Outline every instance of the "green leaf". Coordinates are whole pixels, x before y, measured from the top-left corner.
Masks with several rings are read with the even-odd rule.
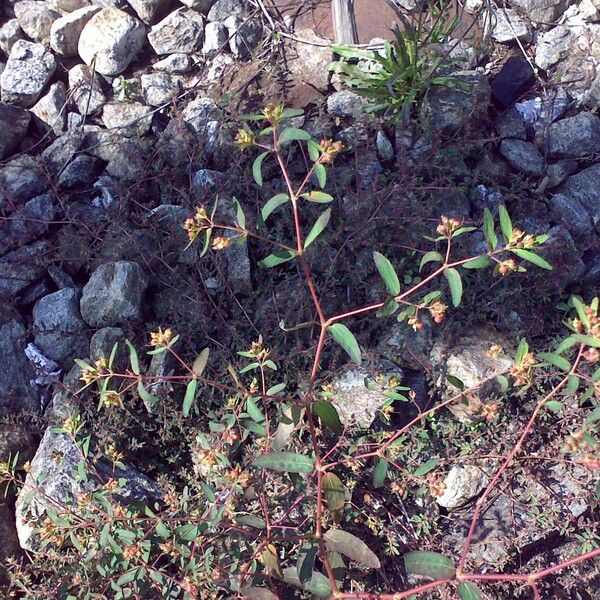
[[[175,529],[175,533],[177,537],[184,541],[192,541],[196,539],[201,533],[201,529],[200,525],[196,524],[188,523],[180,526]]]
[[[439,464],[440,460],[438,458],[434,458],[427,461],[415,470],[413,474],[416,477],[421,477],[435,469]]]
[[[265,268],[271,268],[287,262],[292,259],[296,257],[296,253],[289,250],[284,250],[272,254],[259,261],[258,265]]]
[[[313,403],[313,411],[321,420],[321,421],[335,433],[339,435],[343,432],[343,426],[341,422],[337,411],[330,401],[324,400],[318,400]]]
[[[255,160],[253,164],[252,170],[254,179],[259,186],[263,185],[262,169],[262,165],[264,160],[269,154],[268,150],[259,155]]]
[[[500,205],[498,211],[499,211],[500,225],[503,235],[505,238],[507,243],[511,241],[513,230],[512,223],[509,215],[507,210],[504,205]]]
[[[323,231],[326,227],[330,219],[331,213],[331,209],[326,209],[318,218],[311,229],[306,238],[304,245],[304,249],[308,248],[318,237]]]
[[[302,116],[304,116],[304,112],[302,109],[292,108],[288,108],[284,109],[281,115],[283,119],[287,119]]]
[[[232,203],[236,211],[236,222],[240,229],[246,229],[246,218],[240,203],[235,196],[232,199]]]
[[[307,148],[309,155],[311,161],[315,162],[319,159],[321,152],[321,148],[319,144],[313,140],[309,140],[307,143]]]
[[[297,570],[299,578],[302,584],[304,584],[312,579],[312,575],[314,570],[315,559],[318,553],[318,547],[314,544],[309,544],[300,548],[298,561],[297,562]]]
[[[313,191],[301,194],[301,198],[302,197],[311,202],[316,203],[328,203],[332,202],[334,198],[329,194],[314,190]]]
[[[499,385],[502,392],[506,392],[508,390],[509,386],[509,382],[507,378],[505,376],[501,375],[497,375],[495,379],[496,381]]]
[[[342,519],[346,500],[346,491],[344,485],[337,475],[327,471],[322,478],[322,489],[329,508],[332,514],[335,523],[340,523]]]
[[[293,127],[288,127],[281,132],[278,139],[280,143],[288,141],[299,140],[311,140],[311,136],[305,131],[301,129]]]
[[[590,322],[588,317],[586,313],[586,306],[581,299],[577,296],[572,296],[571,301],[576,310],[577,313],[580,320],[585,326],[586,328],[590,328]]]
[[[142,381],[138,381],[137,386],[137,391],[141,399],[145,402],[147,406],[151,407],[160,401],[159,397],[147,391]]]
[[[571,365],[569,361],[563,357],[553,353],[540,352],[537,356],[541,359],[562,370],[563,371],[567,372],[571,370]]]
[[[185,394],[184,396],[182,413],[184,417],[188,417],[190,413],[195,397],[196,390],[198,381],[195,379],[191,379],[187,385]]]
[[[140,370],[138,356],[137,351],[134,347],[129,340],[125,340],[125,343],[128,349],[131,367],[133,373],[140,376]]]
[[[373,256],[377,269],[387,288],[389,293],[393,296],[397,296],[400,292],[400,283],[396,272],[393,266],[389,260],[378,251],[373,252]]]
[[[112,348],[109,358],[108,363],[108,369],[112,369],[113,365],[116,355],[119,344],[119,342],[115,342],[115,343]]]
[[[253,420],[259,423],[263,422],[265,419],[263,413],[257,405],[253,398],[249,397],[246,402],[246,411]]]
[[[286,452],[277,452],[269,454],[265,454],[258,457],[253,461],[253,466],[260,468],[264,468],[280,472],[303,473],[309,473],[313,471],[314,467],[314,459],[308,456],[304,455]]]
[[[484,268],[489,267],[492,263],[491,259],[487,256],[484,255],[473,259],[463,264],[462,267],[468,269],[480,269]]]
[[[569,394],[575,393],[578,389],[581,383],[579,377],[572,375],[571,374],[568,379],[567,385],[565,389],[565,391]]]
[[[425,265],[431,262],[437,262],[444,263],[444,258],[440,253],[436,251],[430,251],[425,253],[421,259],[419,269],[420,273]]]
[[[303,584],[301,581],[296,567],[288,567],[283,570],[283,580],[289,584],[302,589],[321,598],[330,598],[332,591],[327,577],[318,571],[313,571],[311,579]]]
[[[494,222],[493,217],[488,208],[484,209],[483,222],[483,229],[485,238],[488,243],[489,250],[495,250],[498,242],[495,230]]]
[[[555,400],[551,400],[545,403],[545,405],[547,409],[554,413],[557,413],[564,409],[564,403]]]
[[[382,487],[385,481],[387,474],[389,466],[388,461],[383,458],[378,458],[374,471],[373,478],[373,484],[374,488],[378,488]]]
[[[171,534],[170,530],[168,529],[162,520],[158,520],[156,524],[155,530],[157,535],[160,537],[165,538],[169,537]]]
[[[283,382],[270,387],[267,391],[267,396],[275,396],[279,393],[284,390],[287,384]]]
[[[451,579],[455,576],[455,566],[453,561],[449,558],[439,553],[428,551],[414,551],[403,555],[406,571],[410,574],[426,576],[434,580]]]
[[[333,529],[326,532],[323,536],[323,540],[328,550],[339,553],[369,568],[379,569],[381,565],[379,560],[375,553],[360,539],[351,533],[338,529]]]
[[[385,317],[394,314],[399,307],[399,305],[394,298],[388,298],[385,302],[382,308],[377,311],[376,314],[377,317]]]
[[[586,422],[591,423],[595,422],[599,420],[600,420],[600,406],[598,406],[591,411],[586,418]]]
[[[327,180],[327,176],[325,167],[321,164],[315,164],[314,168],[314,172],[318,182],[320,188],[324,188]]]
[[[454,387],[462,391],[465,387],[464,384],[458,377],[448,374],[446,377],[448,383],[449,383]]]
[[[192,369],[193,373],[200,378],[206,367],[210,353],[210,349],[208,347],[203,349],[193,362]]]
[[[454,268],[448,268],[444,270],[444,274],[449,284],[451,293],[452,301],[454,307],[458,307],[461,301],[463,290],[462,282],[461,277],[458,271]]]
[[[355,337],[349,329],[344,325],[339,322],[328,327],[328,330],[334,339],[348,354],[353,361],[358,365],[360,365],[362,361],[361,351]]]
[[[529,346],[526,339],[522,338],[519,343],[516,353],[515,358],[515,363],[517,366],[521,365],[525,356],[529,351]]]
[[[237,514],[236,517],[236,521],[241,524],[247,526],[257,529],[266,529],[266,522],[261,518],[255,515],[249,514]]]
[[[514,249],[510,250],[519,257],[537,266],[547,270],[553,270],[553,267],[544,259],[529,250],[523,249]]]
[[[278,600],[278,597],[272,592],[265,588],[253,587],[245,587],[240,590],[241,595],[248,600]]]
[[[464,581],[458,584],[457,591],[460,600],[482,600],[483,596],[477,587],[469,581]]]
[[[289,195],[282,193],[276,195],[269,199],[263,207],[261,211],[261,216],[264,223],[272,213],[278,208],[289,201]]]

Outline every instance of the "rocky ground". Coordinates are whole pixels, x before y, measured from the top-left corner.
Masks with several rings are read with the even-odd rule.
[[[556,267],[550,276],[532,277],[520,292],[546,308],[573,291],[589,298],[600,286],[600,161],[600,2],[596,0],[511,0],[509,9],[467,0],[465,10],[477,15],[477,34],[452,47],[452,72],[469,86],[432,89],[413,124],[397,126],[365,118],[363,99],[330,79],[331,50],[314,30],[293,31],[293,23],[252,0],[5,0],[0,9],[0,350],[0,462],[19,450],[21,462],[32,460],[30,478],[45,472],[44,491],[59,498],[80,489],[74,473],[76,457],[57,468],[51,460],[56,452],[73,456],[64,438],[47,428],[78,410],[76,358],[100,358],[120,339],[139,339],[161,324],[195,337],[194,346],[216,345],[226,357],[247,346],[258,330],[278,334],[277,321],[307,310],[305,299],[285,271],[276,287],[255,267],[260,255],[252,245],[233,246],[201,266],[196,247],[189,248],[181,224],[197,204],[221,195],[227,215],[234,192],[251,214],[261,195],[242,173],[247,166],[232,141],[241,111],[278,98],[307,111],[298,124],[315,133],[343,141],[348,148],[329,185],[336,199],[338,229],[321,255],[313,257],[319,277],[330,287],[332,307],[370,293],[366,288],[375,276],[368,260],[378,235],[389,248],[415,247],[388,228],[397,220],[399,233],[426,232],[425,224],[443,214],[478,223],[485,207],[495,211],[504,202],[527,233],[550,233],[544,253]],[[547,318],[499,287],[498,307],[485,298],[478,310],[487,323],[460,334],[431,327],[412,335],[400,323],[371,334],[374,363],[410,379],[426,401],[436,385],[436,373],[444,370],[473,385],[506,367],[502,359],[481,359],[484,350],[497,343],[512,347],[515,332],[543,333]],[[384,396],[363,386],[372,371],[353,371],[334,364],[331,371],[341,367],[334,388],[341,415],[369,427]],[[22,495],[0,507],[0,557],[30,548],[26,516],[32,501]],[[505,519],[518,526],[520,516],[501,495],[489,514],[488,533],[479,541],[482,564],[497,564],[506,558]],[[437,502],[451,514],[475,496],[489,479],[486,470],[458,466],[448,473],[446,493]],[[590,474],[576,478],[556,467],[537,493],[549,503],[563,495],[574,520],[591,509],[580,487]],[[138,463],[126,472],[132,495],[143,498],[161,493]],[[476,403],[455,417],[467,423],[478,410]],[[459,518],[449,535],[462,539],[464,530]],[[339,259],[342,281],[334,280],[330,266]],[[282,305],[274,326],[261,323]],[[473,233],[466,244],[475,249],[484,241]],[[267,174],[267,188],[277,190],[280,180]],[[155,374],[170,369],[152,362]],[[285,348],[297,351],[297,339]],[[521,494],[532,493],[524,481]]]

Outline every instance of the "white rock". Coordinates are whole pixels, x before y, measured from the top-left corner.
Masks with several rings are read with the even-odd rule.
[[[180,0],[180,2],[189,8],[193,9],[204,14],[207,14],[211,7],[215,2],[215,0]]]
[[[332,381],[332,394],[331,401],[335,406],[342,423],[346,424],[355,423],[364,428],[370,427],[378,412],[389,399],[384,393],[386,386],[375,383],[372,373],[361,367],[353,367]]]
[[[58,11],[65,12],[72,12],[79,9],[90,5],[89,0],[48,0],[48,5],[52,8]]]
[[[572,50],[574,42],[579,33],[576,29],[581,29],[559,25],[551,30],[540,35],[535,50],[535,62],[541,69],[547,69],[567,57]]]
[[[436,500],[439,505],[451,510],[460,507],[479,494],[490,481],[489,477],[478,467],[473,465],[463,465],[459,464],[452,467],[444,481],[446,487],[443,495]]]
[[[216,105],[210,98],[202,97],[189,102],[183,111],[182,116],[184,121],[192,127],[195,133],[200,135],[205,134],[210,127],[210,123],[220,122],[221,114]]]
[[[91,115],[97,112],[106,102],[106,98],[97,75],[93,72],[91,68],[80,64],[71,68],[68,73],[68,83],[71,96],[81,115]]]
[[[209,81],[214,81],[221,78],[225,72],[227,68],[234,63],[234,58],[229,54],[218,54],[210,63],[210,65],[206,74],[206,79]]]
[[[52,25],[50,32],[50,47],[57,53],[67,57],[77,56],[79,38],[84,27],[87,23],[101,8],[93,6],[88,6],[73,11],[55,21]]]
[[[17,20],[18,19],[10,19],[0,27],[0,48],[6,55],[10,54],[11,49],[15,42],[20,39],[24,39],[24,34]]]
[[[579,12],[582,18],[590,22],[596,22],[600,20],[600,0],[582,0],[578,6]]]
[[[172,101],[181,91],[181,81],[168,73],[153,73],[151,74],[145,74],[141,76],[141,85],[145,101],[151,106],[162,106]]]
[[[52,53],[41,44],[18,39],[13,46],[5,68],[0,77],[0,89],[2,93],[2,99],[6,102],[29,108],[35,103],[54,72],[56,67],[56,62]]]
[[[202,15],[195,11],[185,8],[181,8],[171,13],[161,21],[152,27],[148,35],[149,42],[157,55],[193,52],[201,48],[204,38],[204,23]]]
[[[95,70],[102,75],[114,76],[125,70],[141,49],[145,40],[145,28],[140,21],[121,10],[114,8],[104,8],[94,15],[87,23],[82,30],[78,45],[79,55],[88,66],[95,64]]]
[[[153,64],[153,68],[158,71],[163,71],[169,73],[185,73],[191,69],[193,62],[192,58],[188,54],[182,53],[169,54],[166,58],[165,58]]]
[[[136,102],[117,102],[105,104],[103,109],[102,120],[107,129],[111,129],[120,128],[123,135],[132,135],[137,134],[142,135],[148,131],[152,121],[151,108],[140,103]]]
[[[44,133],[48,130],[52,130],[55,135],[60,135],[64,132],[66,125],[66,86],[60,81],[51,86],[47,94],[45,95],[31,108],[31,112],[38,118],[42,125],[41,129]]]
[[[488,12],[485,16],[486,29],[486,33],[491,32],[492,38],[496,41],[502,43],[506,43],[518,40],[525,42],[531,41],[532,37],[531,28],[528,22],[522,18],[513,9],[497,9]]]
[[[235,57],[244,58],[248,58],[261,40],[263,31],[262,23],[257,20],[248,20],[241,17],[233,16],[229,16],[224,22],[229,34],[229,43],[231,51]]]
[[[21,28],[26,34],[29,37],[36,41],[42,42],[48,40],[52,23],[61,16],[59,13],[49,9],[47,3],[41,0],[23,0],[14,5],[15,16]]]
[[[229,17],[241,17],[245,16],[247,12],[246,7],[245,0],[216,0],[213,4],[208,13],[207,18],[209,22],[218,21],[223,21]]]
[[[209,56],[217,54],[218,52],[229,48],[228,41],[229,36],[227,28],[222,23],[216,22],[211,22],[206,24],[204,36],[205,36],[203,48],[202,49],[202,53]]]

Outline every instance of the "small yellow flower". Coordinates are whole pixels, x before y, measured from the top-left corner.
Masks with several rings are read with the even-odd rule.
[[[441,236],[450,237],[454,231],[456,231],[462,225],[462,221],[454,217],[441,216],[441,220],[440,224],[436,228],[437,233]]]
[[[255,145],[255,137],[253,133],[247,130],[239,129],[237,134],[235,138],[235,144],[239,149],[243,150],[251,147]]]
[[[230,245],[231,241],[229,238],[222,236],[218,236],[213,239],[212,244],[212,248],[215,250],[222,250],[228,248]]]
[[[272,125],[276,125],[280,122],[283,116],[284,106],[281,102],[280,103],[267,106],[263,109],[263,114],[265,119],[269,121]]]
[[[503,353],[503,347],[497,344],[493,344],[489,349],[485,355],[491,358],[496,358]]]
[[[329,163],[333,161],[336,156],[344,150],[342,142],[338,141],[334,142],[330,139],[323,139],[320,144],[321,149],[322,153],[319,162],[322,163]]]
[[[167,346],[173,338],[173,333],[170,328],[166,328],[164,331],[159,327],[158,332],[150,332],[150,345],[157,346]]]
[[[120,407],[122,403],[121,398],[119,393],[115,391],[110,390],[103,394],[102,401],[103,405],[107,408],[114,407]]]
[[[438,300],[429,305],[428,309],[435,323],[439,324],[442,323],[445,318],[445,315],[448,308],[443,302]]]
[[[508,259],[498,263],[498,270],[499,274],[503,276],[507,275],[512,272],[516,271],[518,267],[514,259]]]

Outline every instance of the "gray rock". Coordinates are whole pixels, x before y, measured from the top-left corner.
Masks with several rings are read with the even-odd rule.
[[[394,149],[392,144],[388,138],[382,130],[378,130],[376,138],[376,144],[378,153],[380,158],[385,161],[393,159],[394,155]]]
[[[578,11],[581,17],[588,22],[596,22],[600,20],[600,0],[582,0],[578,7]]]
[[[102,120],[107,129],[119,129],[119,134],[127,136],[144,135],[149,129],[152,122],[152,112],[150,107],[137,102],[116,102],[105,104],[103,108]]]
[[[0,49],[8,56],[15,42],[24,38],[24,34],[17,20],[18,19],[10,19],[0,27]]]
[[[511,6],[526,16],[533,21],[543,23],[544,25],[553,23],[559,19],[572,2],[569,0],[512,0]]]
[[[223,24],[219,22],[211,22],[206,24],[204,32],[204,43],[202,47],[202,53],[208,56],[212,56],[225,49],[228,45],[229,33],[227,27]]]
[[[366,100],[357,94],[349,90],[341,90],[328,96],[327,101],[327,111],[331,114],[338,117],[347,117],[358,118],[364,115],[364,108],[366,104]]]
[[[115,343],[122,343],[126,337],[124,330],[119,327],[105,327],[94,333],[91,339],[89,355],[92,361],[98,360],[101,358],[109,358]]]
[[[518,170],[527,175],[542,176],[545,172],[546,165],[544,158],[540,153],[534,144],[520,140],[505,140],[501,141],[500,152],[514,169]]]
[[[68,71],[69,90],[72,95],[72,99],[81,115],[92,115],[99,111],[106,102],[106,97],[99,79],[92,69],[84,65],[76,65]]]
[[[47,42],[49,38],[52,23],[61,16],[58,12],[51,10],[48,6],[47,2],[40,0],[23,0],[14,4],[15,16],[21,28],[27,36],[36,41],[41,42]]]
[[[48,0],[49,6],[55,10],[68,13],[68,12],[72,12],[87,6],[90,4],[89,0]]]
[[[63,56],[70,57],[77,56],[79,39],[82,31],[84,27],[88,22],[101,8],[93,6],[86,6],[69,13],[65,15],[53,22],[50,32],[50,45],[53,51]]]
[[[457,464],[451,468],[444,480],[445,488],[444,494],[435,500],[441,506],[450,510],[458,508],[462,506],[479,494],[490,481],[488,475],[479,467],[475,465],[469,465]]]
[[[576,33],[572,28],[565,25],[560,25],[540,35],[535,48],[535,61],[538,66],[543,69],[547,69],[553,66],[563,59],[566,58],[571,51],[576,37]]]
[[[65,189],[71,189],[80,186],[86,186],[91,184],[95,181],[97,174],[101,169],[102,161],[95,157],[84,154],[80,154],[73,159],[60,173],[58,181],[59,187]]]
[[[57,139],[42,152],[41,156],[49,171],[55,174],[60,173],[71,161],[83,145],[84,139],[84,134],[79,130],[74,130],[66,133]]]
[[[178,73],[184,73],[190,70],[193,64],[193,61],[189,54],[182,53],[169,54],[163,59],[153,64],[153,68],[158,71],[163,71],[167,73],[177,74]]]
[[[243,0],[217,0],[213,4],[208,13],[207,19],[209,22],[218,21],[225,21],[228,17],[233,16],[244,17],[247,13],[246,5]]]
[[[140,320],[142,299],[148,283],[142,270],[137,263],[121,261],[102,265],[96,269],[83,289],[83,294],[80,305],[83,318],[88,324],[96,327],[115,326],[133,320]]]
[[[331,383],[331,389],[332,395],[330,400],[337,410],[342,423],[349,425],[354,423],[363,428],[369,428],[375,419],[378,412],[389,399],[384,393],[386,389],[387,380],[383,383],[376,383],[374,371],[355,366],[349,368],[342,374],[333,379]],[[391,374],[401,379],[402,373],[399,369]],[[389,374],[382,372],[376,374],[384,376]]]
[[[39,241],[31,245],[23,247],[6,254],[0,258],[0,295],[4,295],[10,298],[15,296],[29,285],[39,279],[43,275],[45,268],[44,263],[47,259],[49,247],[46,242]]]
[[[23,548],[31,550],[39,549],[41,544],[35,527],[45,519],[48,507],[67,502],[69,498],[76,498],[80,494],[90,492],[101,488],[107,480],[114,477],[114,467],[101,456],[94,459],[94,469],[96,473],[89,472],[87,478],[82,480],[78,476],[78,466],[81,460],[81,451],[68,435],[61,433],[54,433],[50,427],[44,435],[33,460],[24,485],[17,499],[16,506],[16,525],[20,543]],[[118,500],[124,504],[135,501],[150,503],[161,499],[164,493],[156,484],[130,465],[125,465],[125,469],[118,470],[118,477],[125,480],[124,486],[114,493]]]
[[[152,24],[167,13],[171,5],[171,0],[126,0],[142,21],[147,24]]]
[[[86,325],[82,319],[79,307],[80,291],[69,287],[43,297],[33,307],[33,324],[35,332],[35,343],[45,356],[64,365],[68,361],[85,354],[88,348],[89,338],[85,333]]]
[[[0,77],[0,91],[5,102],[25,107],[30,107],[35,103],[57,67],[54,55],[41,44],[21,40],[17,40],[12,47],[6,66]]]
[[[593,245],[595,238],[595,231],[589,214],[585,207],[576,199],[560,194],[554,194],[548,202],[550,209],[550,215],[552,219],[565,227],[571,234],[575,241],[582,243],[584,247]]]
[[[86,152],[107,162],[106,171],[115,178],[126,183],[140,181],[146,171],[145,146],[140,140],[124,137],[117,132],[108,130],[101,130],[88,133],[86,137]]]
[[[416,332],[405,322],[392,321],[381,334],[377,350],[384,358],[405,367],[415,370],[428,370],[430,366],[430,353],[433,346],[433,330],[432,321],[428,315],[424,315],[422,319],[424,326],[422,330]]]
[[[182,114],[184,121],[190,125],[196,134],[200,134],[206,131],[208,123],[220,120],[222,115],[213,100],[207,97],[200,97],[188,103]]]
[[[250,260],[248,254],[247,238],[236,237],[236,233],[232,231],[226,231],[223,236],[230,238],[234,238],[229,247],[222,251],[226,261],[226,278],[231,288],[235,293],[246,294],[250,294],[253,288],[252,284]]]
[[[180,0],[182,4],[203,14],[207,14],[212,6],[215,2],[215,0]]]
[[[20,108],[4,104],[0,104],[0,160],[16,149],[25,136],[31,119],[31,113]]]
[[[432,349],[430,356],[432,366],[436,376],[435,383],[440,389],[444,400],[456,397],[447,407],[461,423],[470,423],[480,419],[485,402],[496,386],[493,377],[510,369],[513,363],[511,345],[508,339],[493,329],[486,327],[475,327],[465,336],[437,342]],[[459,390],[448,382],[447,375],[454,376],[464,384],[465,394],[459,397]],[[488,355],[490,348],[496,345],[502,346],[503,352],[496,357]]]
[[[46,174],[38,161],[32,157],[27,155],[22,155],[0,166],[0,207],[4,201],[8,200],[19,202],[28,200],[35,196],[44,193],[48,187],[48,183]]]
[[[564,184],[558,189],[559,193],[578,201],[584,206],[590,215],[594,223],[600,222],[600,186],[597,185],[600,180],[600,162],[593,165],[568,178]]]
[[[578,170],[578,162],[575,160],[568,160],[564,160],[558,161],[547,166],[546,172],[547,182],[547,188],[555,187],[564,182],[567,178]]]
[[[493,9],[485,14],[486,34],[491,31],[491,35],[494,40],[500,43],[508,43],[517,40],[524,42],[529,42],[532,38],[531,28],[528,22],[519,16],[515,10],[500,8],[498,9]]]
[[[35,411],[39,410],[39,402],[35,389],[29,382],[35,377],[35,371],[27,359],[24,350],[27,343],[25,329],[21,323],[14,319],[0,325],[0,369],[3,374],[3,381],[0,387],[0,415],[13,415],[22,410]],[[0,289],[2,285],[2,278],[0,274]]]
[[[66,87],[62,81],[58,81],[50,86],[48,91],[30,110],[37,118],[36,122],[43,134],[51,130],[57,136],[62,134],[66,127],[66,114],[67,94]]]
[[[480,73],[471,71],[461,71],[451,74],[455,84],[451,87],[443,86],[432,86],[423,105],[421,112],[421,118],[424,126],[432,135],[441,133],[450,134],[454,133],[466,124],[477,126],[486,118],[490,97],[490,86],[485,76]]]
[[[512,107],[499,116],[496,122],[496,132],[503,138],[509,138],[521,140],[526,140],[527,134],[527,127],[522,115],[516,108]]]
[[[171,103],[181,92],[181,81],[177,78],[168,73],[151,73],[141,75],[141,85],[144,99],[149,106],[160,106]]]
[[[9,222],[8,235],[11,242],[16,242],[20,245],[31,242],[44,235],[47,231],[50,223],[54,218],[55,214],[55,210],[52,198],[48,195],[41,195],[26,202],[22,209],[15,211],[14,218]]]
[[[230,16],[224,22],[229,35],[229,47],[235,58],[247,58],[258,45],[262,39],[263,29],[261,21],[257,20],[249,20],[234,16]]]
[[[50,265],[47,269],[48,274],[58,289],[73,288],[77,287],[72,277],[67,273],[59,267],[55,265]]]
[[[552,271],[528,268],[537,279],[542,290],[554,293],[559,293],[569,285],[573,284],[583,277],[586,268],[573,238],[567,229],[561,225],[558,225],[546,230],[550,238],[536,252],[554,267]]]
[[[588,112],[581,112],[574,116],[558,121],[549,126],[547,141],[548,154],[552,158],[581,158],[591,155],[600,151],[600,118]]]
[[[171,13],[160,22],[153,26],[148,34],[148,40],[157,55],[176,53],[184,53],[193,52],[201,48],[204,40],[204,22],[201,14],[186,8],[181,8]]]
[[[86,24],[81,33],[78,44],[78,54],[88,66],[95,65],[95,70],[102,75],[112,76],[117,75],[126,69],[144,45],[145,39],[145,28],[140,21],[123,11],[116,8],[104,8],[95,14]]]

